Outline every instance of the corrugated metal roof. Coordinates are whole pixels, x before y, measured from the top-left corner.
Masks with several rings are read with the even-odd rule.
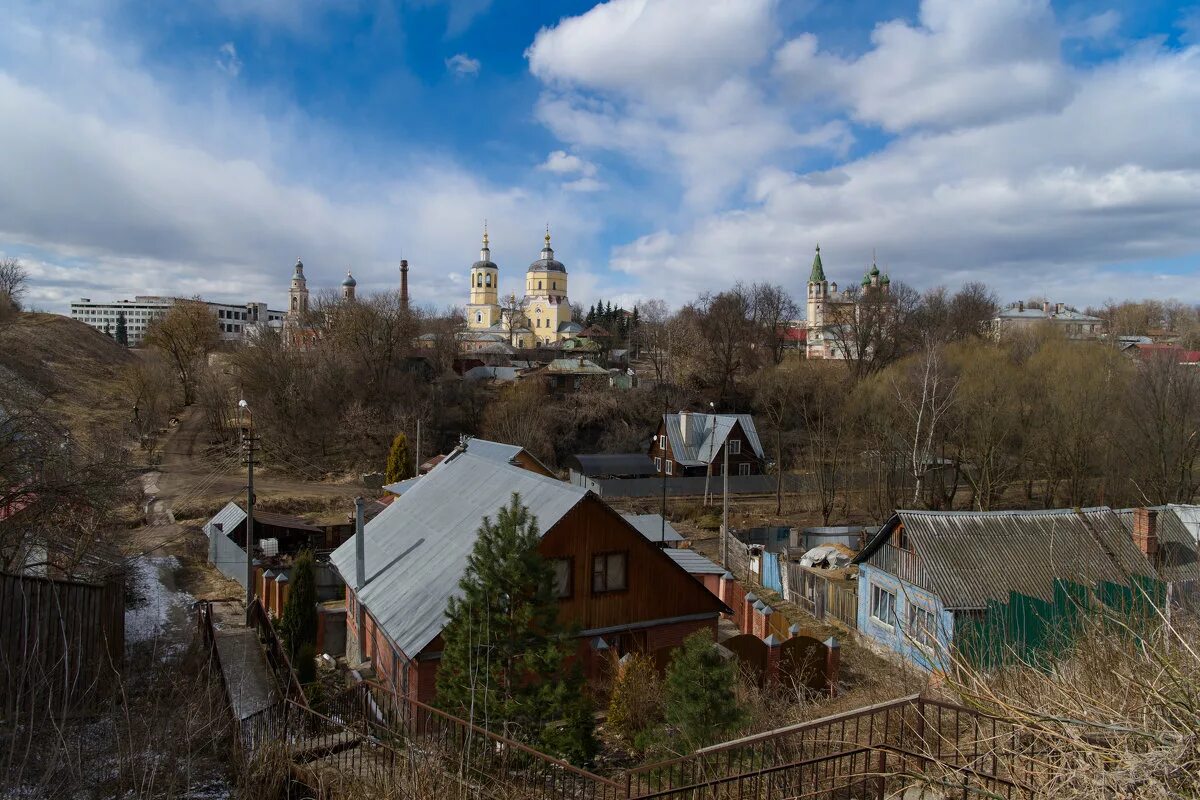
[[[208,538],[212,538],[214,532],[219,530],[226,536],[245,520],[246,516],[244,510],[231,500],[227,505],[209,520],[203,527],[203,531]]]
[[[506,463],[513,463],[523,449],[521,446],[475,438],[471,438],[465,444],[466,451],[474,455],[491,460]]]
[[[1134,544],[1118,515],[1106,507],[1072,510],[967,512],[898,511],[854,561],[863,562],[890,538],[897,519],[904,524],[905,535],[920,558],[934,589],[948,610],[984,609],[988,601],[1007,601],[1011,591],[1048,600],[1053,598],[1053,579],[1064,579],[1092,586],[1104,580],[1128,585],[1130,575],[1153,577],[1151,565]]]
[[[724,568],[693,550],[678,548],[666,548],[663,552],[677,564],[690,574],[714,574],[721,575],[727,572]]]
[[[675,461],[686,466],[702,466],[717,458],[724,443],[735,423],[739,423],[754,453],[760,458],[764,458],[764,451],[756,430],[752,416],[748,414],[712,414],[690,413],[688,424],[695,431],[685,440],[680,428],[680,414],[664,414],[664,421]]]
[[[385,485],[381,488],[394,495],[401,495],[413,487],[424,476],[417,476],[397,482]]]
[[[313,525],[298,517],[272,512],[261,511],[256,509],[254,513],[255,522],[268,525],[313,533],[322,533],[323,529]]]
[[[640,514],[622,513],[621,516],[625,519],[647,539],[656,543],[662,540],[663,530],[663,517],[658,514]],[[684,537],[679,534],[667,521],[665,529],[665,541],[669,543],[683,541]]]
[[[1157,513],[1157,531],[1160,563],[1158,571],[1163,580],[1170,582],[1191,581],[1200,580],[1200,561],[1196,536],[1193,532],[1194,518],[1200,510],[1197,506],[1168,505],[1150,508]],[[1134,508],[1116,511],[1131,537],[1134,524]]]
[[[458,586],[484,516],[494,518],[498,509],[509,502],[513,493],[519,493],[544,534],[588,494],[584,489],[466,451],[445,460],[370,522],[365,529],[366,584],[357,594],[393,642],[408,656],[415,656],[438,635],[444,626],[447,602],[461,593]],[[355,580],[355,544],[352,538],[332,553],[331,562],[352,588]]]

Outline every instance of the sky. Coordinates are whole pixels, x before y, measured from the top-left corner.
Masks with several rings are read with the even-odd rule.
[[[674,306],[742,280],[778,283],[800,299],[818,242],[828,278],[849,286],[875,261],[892,279],[923,289],[982,279],[1006,302],[1039,295],[1082,307],[1120,298],[1200,298],[1200,6],[1147,0],[923,0],[908,2],[785,0],[611,0],[605,3],[523,0],[142,0],[0,1],[0,255],[20,257],[32,274],[28,305],[62,313],[80,296],[98,301],[161,293],[284,307],[293,263],[302,257],[311,291],[332,290],[351,269],[362,292],[396,289],[400,258],[409,260],[412,298],[425,306],[463,304],[485,219],[504,291],[517,291],[549,225],[557,256],[569,270],[572,301],[663,299]]]

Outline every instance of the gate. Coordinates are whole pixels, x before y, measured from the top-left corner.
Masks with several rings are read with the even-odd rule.
[[[751,634],[741,634],[725,641],[720,644],[732,652],[738,660],[739,666],[749,669],[756,677],[757,681],[761,684],[766,674],[769,647],[762,640]]]
[[[826,662],[826,645],[817,639],[805,636],[798,636],[783,642],[780,656],[780,673],[786,684],[802,686],[814,691],[824,691],[827,687]]]

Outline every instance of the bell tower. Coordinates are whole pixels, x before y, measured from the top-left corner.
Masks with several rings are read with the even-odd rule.
[[[295,320],[298,320],[306,314],[308,309],[309,292],[306,285],[306,279],[303,272],[304,268],[302,261],[298,258],[295,265],[289,292],[289,304],[288,315]]]
[[[807,321],[806,354],[810,357],[823,357],[825,353],[824,330],[826,305],[830,298],[830,287],[823,270],[823,266],[818,243],[816,250],[807,286],[807,304],[806,313]]]
[[[491,259],[488,233],[485,221],[479,260],[472,265],[469,278],[470,284],[469,303],[467,307],[467,323],[469,329],[478,330],[487,329],[501,320],[501,310],[498,298],[498,267]]]

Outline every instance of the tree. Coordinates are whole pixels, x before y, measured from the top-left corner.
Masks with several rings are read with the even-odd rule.
[[[393,483],[407,479],[413,476],[414,472],[411,462],[407,437],[405,433],[398,433],[393,440],[386,465],[385,480],[389,483]]]
[[[290,660],[300,674],[302,682],[311,682],[315,668],[314,662],[318,623],[317,596],[313,554],[306,549],[297,556],[289,577],[288,594],[280,625],[281,633],[287,646]]]
[[[658,672],[653,661],[648,655],[634,651],[622,660],[612,691],[608,708],[607,726],[631,744],[641,733],[661,720],[663,715],[662,687]]]
[[[205,303],[198,299],[178,301],[164,314],[149,322],[144,340],[145,344],[161,351],[173,366],[182,390],[184,405],[192,405],[195,397],[194,375],[197,368],[208,354],[216,347],[219,337],[215,316]]]
[[[503,388],[494,401],[489,404],[484,412],[482,430],[483,435],[492,440],[521,446],[540,458],[554,462],[556,432],[559,421],[543,380],[535,378],[528,378]]]
[[[754,345],[757,335],[751,315],[752,305],[748,290],[740,285],[717,295],[703,295],[694,308],[701,338],[706,347],[707,362],[705,371],[711,384],[717,388],[722,405],[727,404],[731,398],[736,377],[744,370],[752,369],[755,361]]]
[[[767,422],[766,429],[775,444],[775,464],[777,473],[776,488],[776,514],[782,514],[782,487],[785,470],[784,453],[784,444],[796,423],[796,401],[798,397],[794,371],[778,365],[759,373],[755,393],[755,408]]]
[[[916,292],[902,283],[891,283],[888,290],[871,286],[849,289],[847,293],[853,302],[832,304],[826,310],[826,326],[838,357],[846,363],[855,379],[860,379],[876,373],[913,351],[915,340],[912,315],[920,303]]]
[[[758,340],[756,344],[769,354],[771,363],[778,364],[783,360],[786,342],[782,334],[799,315],[799,308],[787,292],[777,285],[755,283],[750,289],[753,321],[758,331]]]
[[[1139,502],[1145,504],[1190,503],[1200,487],[1200,376],[1194,366],[1179,364],[1179,353],[1167,350],[1155,354],[1139,368],[1138,374],[1125,393],[1125,414],[1130,435],[1124,439],[1123,455],[1132,469],[1131,479]]]
[[[591,717],[581,672],[565,665],[574,648],[569,633],[558,621],[558,604],[554,571],[538,552],[540,537],[537,521],[514,493],[510,504],[498,510],[495,523],[485,516],[459,585],[460,595],[451,599],[446,612],[448,621],[443,633],[444,647],[438,674],[437,702],[446,710],[510,737],[546,747],[583,763],[595,752]]]
[[[19,259],[7,257],[0,260],[0,310],[5,306],[9,306],[13,309],[19,311],[22,306],[21,301],[27,290],[28,272]]]
[[[123,311],[118,311],[116,323],[115,336],[116,341],[123,346],[128,346],[127,322]]]
[[[926,475],[935,464],[941,466],[936,445],[945,435],[944,427],[950,411],[957,399],[958,377],[948,365],[939,349],[928,341],[924,351],[899,368],[892,377],[891,384],[902,417],[906,422],[906,461],[913,483],[912,503],[916,508],[922,503]]]
[[[823,524],[829,525],[842,486],[847,447],[850,440],[849,415],[845,412],[847,389],[844,371],[819,361],[805,362],[797,366],[795,373],[795,397],[793,401],[798,424],[801,429],[800,453],[811,475]]]
[[[703,630],[690,635],[675,653],[667,672],[665,686],[666,719],[678,732],[690,751],[723,738],[744,722],[744,712],[738,704],[734,692],[734,684],[737,676],[735,659],[725,660],[715,648],[711,631]]]

